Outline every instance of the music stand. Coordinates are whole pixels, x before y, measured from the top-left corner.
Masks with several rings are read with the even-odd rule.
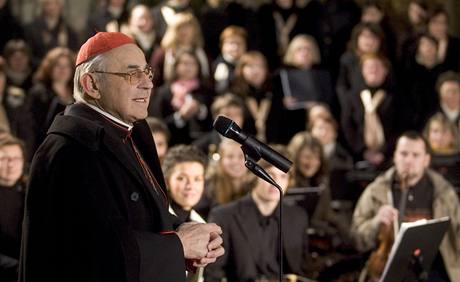
[[[379,282],[417,281],[423,281],[428,278],[428,274],[434,259],[438,251],[439,246],[450,223],[449,217],[438,218],[440,219],[425,220],[409,223],[403,223],[399,232],[395,240],[383,273]]]

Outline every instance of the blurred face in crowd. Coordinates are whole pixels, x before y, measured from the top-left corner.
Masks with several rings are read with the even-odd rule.
[[[430,145],[434,151],[442,149],[448,149],[451,144],[452,144],[454,136],[453,132],[451,132],[449,128],[445,127],[441,122],[437,121],[432,121],[430,124],[428,134],[428,141]]]
[[[23,52],[19,51],[15,51],[8,59],[8,65],[9,69],[15,72],[23,72],[28,71],[29,67],[29,58],[27,54]]]
[[[297,169],[304,177],[308,177],[308,178],[312,177],[317,173],[321,166],[320,153],[312,150],[310,148],[304,147],[306,148],[301,149],[297,157],[298,159],[298,169]]]
[[[428,32],[433,35],[433,36],[439,40],[443,39],[447,36],[448,32],[448,19],[446,15],[442,13],[441,13],[430,19],[428,26]]]
[[[65,56],[62,56],[57,59],[55,64],[52,69],[52,81],[67,82],[74,78],[73,77],[73,68],[72,63],[69,58]]]
[[[376,87],[381,86],[384,82],[386,78],[387,74],[387,70],[383,63],[380,59],[375,58],[371,58],[365,60],[362,65],[362,73],[365,81],[368,86],[372,87]]]
[[[151,32],[153,29],[154,24],[152,16],[150,12],[147,7],[140,5],[141,6],[136,6],[132,11],[131,13],[130,24],[131,27],[145,33]]]
[[[290,9],[293,5],[293,0],[276,0],[276,4],[280,7],[284,9]]]
[[[412,2],[409,4],[408,11],[408,15],[410,23],[411,23],[414,25],[419,25],[423,23],[426,18],[426,12],[423,8],[416,3]]]
[[[316,121],[315,119],[311,128],[311,134],[320,141],[322,145],[326,145],[334,143],[336,139],[337,135],[336,131],[334,127],[331,123],[326,120],[322,118],[317,118]]]
[[[163,160],[168,150],[168,143],[166,135],[163,132],[160,131],[152,133],[155,144],[156,149],[160,160]]]
[[[201,197],[204,189],[204,177],[205,173],[203,165],[200,162],[184,162],[176,164],[172,170],[172,172],[168,179],[168,186],[172,199],[185,210],[190,210],[197,204]]]
[[[232,141],[230,142],[221,143],[220,148],[221,155],[220,162],[221,167],[223,172],[232,178],[240,178],[245,175],[247,170],[244,164],[244,156],[239,144]]]
[[[177,35],[179,44],[186,46],[191,46],[194,41],[196,35],[195,33],[194,26],[190,23],[186,23],[178,27],[177,31]]]
[[[264,180],[258,178],[257,181],[256,186],[253,188],[252,195],[265,202],[279,202],[279,190],[274,186]],[[266,168],[267,173],[271,176],[276,183],[278,183],[283,190],[283,193],[285,193],[287,189],[289,180],[289,176],[274,166],[269,166],[271,167]]]
[[[264,61],[260,58],[258,57],[254,57],[249,60],[247,64],[245,64],[242,70],[242,74],[245,80],[251,85],[255,87],[259,87],[265,82],[267,75],[267,68]]]
[[[417,55],[429,61],[436,61],[437,59],[437,45],[431,39],[426,37],[421,37],[423,38],[420,38],[417,50]]]
[[[123,8],[124,4],[125,4],[125,0],[109,0],[109,5],[112,7],[119,8]]]
[[[378,24],[380,23],[384,16],[383,12],[376,7],[374,6],[367,6],[362,12],[361,20],[362,22],[366,22]]]
[[[300,68],[307,69],[311,68],[313,64],[314,58],[313,51],[314,53],[314,48],[311,42],[307,40],[302,40],[295,50],[294,49],[293,60],[295,62],[295,66],[299,67]]]
[[[137,73],[130,80],[128,75],[123,76],[108,74],[98,74],[98,92],[100,97],[97,100],[102,109],[125,122],[129,123],[146,118],[148,114],[147,110],[151,92],[152,87],[153,89],[152,77],[144,73],[147,65],[143,52],[134,44],[125,44],[110,51],[105,59],[107,66],[106,72]]]
[[[360,34],[358,37],[357,44],[358,50],[363,53],[375,53],[379,50],[380,46],[381,43],[379,38],[373,33],[369,30],[368,29],[364,29]]]
[[[244,120],[243,109],[239,107],[231,105],[224,107],[221,110],[218,115],[222,115],[234,121],[240,128],[243,127]]]
[[[460,85],[458,82],[454,81],[445,81],[441,86],[439,90],[440,94],[440,99],[441,104],[445,106],[450,110],[460,110]]]
[[[174,7],[185,7],[189,5],[190,1],[191,0],[169,0],[168,3],[170,5]]]
[[[231,58],[233,60],[238,60],[246,51],[246,44],[245,39],[240,36],[236,35],[232,35],[234,36],[229,36],[224,39],[222,45],[222,54],[227,57],[227,56]]]
[[[24,158],[22,150],[19,145],[7,145],[0,148],[0,185],[8,187],[13,186],[19,180],[22,175],[24,167]]]
[[[407,178],[408,182],[412,185],[416,183],[423,175],[430,162],[430,156],[427,152],[427,149],[423,140],[419,139],[414,140],[406,137],[402,137],[398,140],[394,154],[394,162],[396,170],[399,176],[403,178]]]
[[[187,53],[183,53],[177,60],[178,60],[176,68],[177,78],[182,79],[188,80],[197,78],[199,69],[198,62],[195,57]]]
[[[42,10],[44,16],[52,18],[57,18],[59,17],[61,13],[62,5],[60,0],[42,0]]]

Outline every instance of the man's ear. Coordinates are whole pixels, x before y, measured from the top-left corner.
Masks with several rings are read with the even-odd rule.
[[[100,99],[101,96],[98,88],[94,79],[90,74],[86,73],[80,77],[80,83],[85,93],[89,96],[94,99]]]

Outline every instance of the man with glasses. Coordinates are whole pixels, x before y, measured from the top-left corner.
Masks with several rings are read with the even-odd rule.
[[[24,282],[43,281],[99,281],[103,282],[172,281],[185,281],[185,271],[214,262],[223,252],[220,226],[213,224],[188,223],[177,226],[177,219],[168,212],[169,201],[155,146],[145,118],[152,88],[152,70],[146,63],[143,53],[134,43],[132,39],[121,33],[100,32],[89,39],[81,48],[77,57],[74,84],[74,96],[76,103],[66,108],[65,112],[57,117],[49,129],[47,137],[36,153],[33,160],[26,202],[19,280]]]

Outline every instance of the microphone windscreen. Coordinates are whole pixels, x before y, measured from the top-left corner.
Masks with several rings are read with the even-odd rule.
[[[218,116],[215,121],[214,120],[213,126],[218,132],[224,136],[226,136],[228,130],[233,122],[232,120],[226,117],[222,116]]]

